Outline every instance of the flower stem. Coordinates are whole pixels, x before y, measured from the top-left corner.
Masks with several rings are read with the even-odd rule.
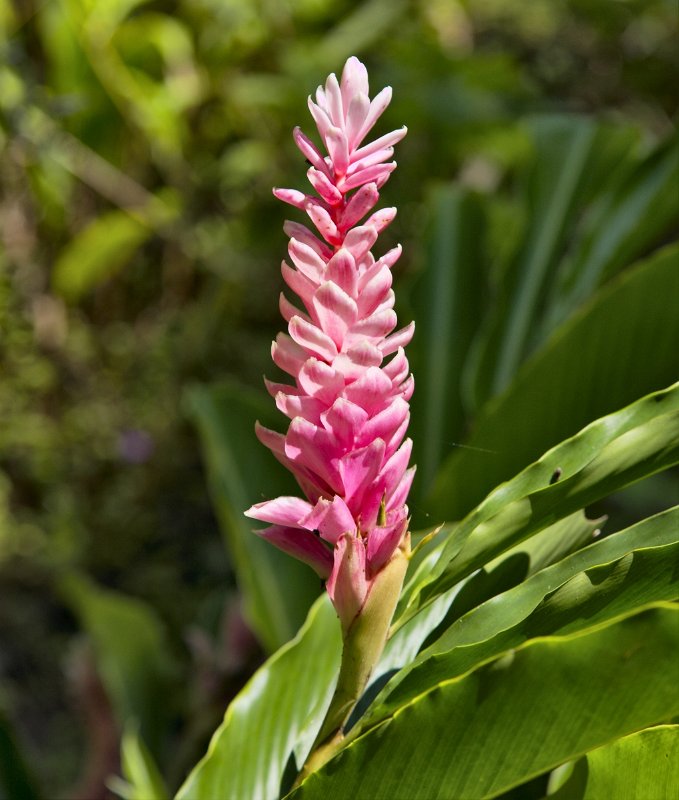
[[[362,694],[386,644],[390,623],[400,595],[410,555],[410,535],[406,534],[401,545],[394,553],[390,560],[374,578],[364,605],[343,634],[343,652],[337,684],[325,718],[311,751],[293,786],[295,789],[310,774],[324,765],[340,749],[344,736],[342,728]]]

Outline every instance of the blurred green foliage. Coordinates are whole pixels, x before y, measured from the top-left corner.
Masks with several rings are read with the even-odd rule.
[[[648,151],[671,131],[678,103],[671,77],[678,69],[676,5],[669,0],[373,0],[187,0],[148,2],[129,0],[0,0],[0,651],[0,704],[36,773],[36,781],[50,797],[104,797],[103,779],[118,768],[104,738],[85,746],[93,715],[117,737],[123,722],[101,704],[84,635],[106,649],[62,586],[73,573],[136,599],[141,616],[164,628],[178,685],[170,709],[174,722],[152,747],[176,785],[257,656],[240,620],[232,571],[210,508],[196,438],[182,412],[182,390],[190,383],[229,376],[256,387],[269,367],[269,341],[279,326],[276,305],[284,212],[270,194],[271,185],[302,186],[302,169],[290,136],[294,124],[308,126],[304,95],[353,52],[367,63],[374,84],[398,88],[384,129],[406,123],[411,131],[398,152],[400,166],[384,196],[400,207],[394,234],[407,248],[399,274],[415,272],[426,256],[421,235],[431,183],[453,179],[479,194],[497,194],[488,234],[497,253],[512,254],[526,228],[525,213],[506,191],[532,156],[524,116],[549,110],[597,114]]]

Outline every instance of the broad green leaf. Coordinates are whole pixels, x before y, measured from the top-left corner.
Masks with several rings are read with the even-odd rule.
[[[534,219],[526,249],[520,258],[521,266],[516,285],[510,299],[506,321],[502,328],[502,335],[491,389],[494,395],[508,385],[519,364],[527,342],[530,328],[547,276],[570,216],[580,183],[584,179],[596,137],[596,126],[589,120],[578,118],[556,118],[542,121],[535,127],[536,145],[538,155],[532,208]]]
[[[522,556],[527,561],[526,576],[531,575],[546,567],[556,563],[593,541],[600,533],[607,518],[588,519],[584,512],[580,511],[562,519],[535,535],[521,542],[488,564],[486,568],[492,568],[512,556]]]
[[[333,608],[325,594],[312,608],[307,620],[295,639],[283,647],[260,668],[227,709],[224,722],[214,735],[207,754],[189,776],[177,795],[176,800],[211,800],[216,797],[230,800],[274,800],[278,797],[289,757],[294,750],[298,769],[308,754],[330,700],[339,666],[341,651],[340,627]],[[290,776],[289,784],[297,773],[293,770]]]
[[[372,683],[379,683],[383,676],[395,669],[411,664],[425,641],[436,635],[435,631],[444,629],[470,609],[516,585],[542,568],[558,561],[591,541],[593,532],[601,522],[589,520],[581,512],[577,512],[518,545],[437,597],[403,625],[396,625],[372,677]],[[411,589],[418,587],[418,574],[426,574],[430,563],[426,558],[412,579],[412,583],[404,588],[399,607],[406,608]],[[434,561],[440,556],[440,549],[431,553]]]
[[[308,567],[284,554],[254,534],[253,530],[264,526],[245,517],[243,512],[253,504],[262,500],[298,492],[292,479],[265,447],[259,444],[254,433],[255,420],[274,426],[280,422],[275,416],[275,408],[258,393],[233,384],[224,383],[214,387],[192,386],[186,396],[188,412],[200,432],[214,505],[235,567],[240,588],[244,596],[248,620],[264,645],[272,652],[295,635],[319,589],[318,579]]]
[[[571,435],[590,421],[676,380],[679,345],[679,316],[671,299],[679,296],[679,247],[669,247],[609,284],[578,313],[558,329],[554,336],[522,369],[507,392],[490,404],[480,415],[465,448],[454,451],[443,465],[426,508],[435,519],[458,519],[483,498],[485,494],[500,482],[509,478],[549,448]]]
[[[61,252],[55,265],[52,280],[55,291],[67,299],[75,301],[102,282],[116,274],[127,264],[138,249],[152,235],[152,230],[127,213],[119,210],[103,213],[76,235]]]
[[[412,402],[411,433],[415,445],[414,458],[418,466],[416,485],[429,487],[434,479],[444,453],[452,442],[459,440],[463,434],[464,416],[459,380],[466,354],[481,313],[484,288],[481,248],[484,224],[479,198],[454,186],[440,186],[430,197],[428,205],[430,223],[425,235],[426,251],[424,269],[412,290],[412,313],[417,322],[417,334],[408,352],[414,374],[421,376]]]
[[[351,796],[379,799],[435,800],[454,797],[476,800],[492,798],[594,748],[643,728],[669,719],[679,711],[679,694],[676,690],[676,654],[679,643],[679,606],[662,604],[638,614],[582,634],[534,639],[455,679],[443,681],[419,695],[378,726],[352,742],[318,772],[312,774],[292,796],[297,800],[340,800]]]
[[[135,728],[128,725],[128,729],[124,732],[121,744],[121,757],[124,780],[120,779],[113,779],[109,782],[109,786],[126,800],[168,800],[168,794],[157,766]]]
[[[528,221],[524,238],[514,258],[500,274],[496,300],[474,348],[473,356],[466,369],[468,393],[477,405],[505,389],[530,349],[535,346],[533,338],[548,289],[564,247],[567,235],[579,211],[598,189],[597,178],[604,178],[606,168],[623,162],[636,136],[626,128],[613,129],[585,117],[553,114],[528,119],[527,124],[535,149],[534,160],[524,172],[520,195],[525,204]]]
[[[620,180],[601,196],[585,221],[584,229],[573,247],[573,253],[560,267],[558,280],[553,282],[553,297],[549,304],[548,319],[545,325],[545,333],[552,329],[590,295],[600,283],[610,278],[616,271],[634,262],[679,215],[679,194],[674,190],[679,180],[679,152],[677,138],[673,137],[651,153],[630,173],[623,172]]]
[[[362,726],[372,726],[401,705],[439,681],[456,677],[485,661],[538,636],[562,635],[599,625],[651,603],[679,598],[679,508],[656,516],[587,548],[540,572],[519,585],[481,604],[457,620],[409,665],[398,673],[381,694]]]
[[[456,598],[465,586],[463,582],[441,594],[430,603],[416,616],[403,625],[394,630],[387,642],[383,653],[371,681],[373,683],[392,671],[412,662],[427,638],[442,622],[445,618]]]
[[[560,790],[550,795],[553,800],[604,800],[609,797],[618,800],[665,800],[675,797],[679,789],[679,725],[659,725],[624,737],[591,751],[575,765],[572,775]]]
[[[605,518],[590,521],[583,512],[578,511],[522,541],[485,565],[484,569],[492,569],[513,555],[520,555],[525,565],[522,577],[526,577],[588,544],[599,533]],[[436,546],[427,546],[420,552],[414,552],[397,610],[397,617],[410,603],[411,597],[419,591],[419,586],[426,581],[433,566],[441,557],[442,552],[446,546],[446,539],[452,536],[456,526],[445,525],[440,527],[433,542]]]
[[[519,545],[437,597],[403,625],[396,625],[372,676],[367,690],[349,722],[350,727],[364,714],[385,682],[395,670],[412,664],[423,644],[437,635],[437,631],[445,630],[456,619],[472,608],[518,584],[528,576],[568,555],[591,540],[592,532],[601,521],[588,520],[583,513],[579,512],[559,522]],[[406,585],[402,605],[406,606],[410,588]],[[426,572],[428,561],[425,559],[419,567]],[[412,581],[417,586],[417,573]],[[438,552],[432,552],[434,559],[438,557]]]
[[[443,547],[440,558],[420,584],[420,601],[448,588],[510,547],[574,512],[634,482],[671,466],[679,461],[679,383],[668,389],[648,396],[620,411],[593,422],[576,436],[560,444],[514,478],[496,489],[458,525]]]
[[[26,763],[19,750],[9,723],[4,714],[0,710],[0,800],[38,800],[39,795],[34,785],[34,781],[28,770]]]
[[[517,545],[441,594],[423,607],[417,614],[402,621],[398,619],[432,566],[439,558],[445,544],[445,536],[450,534],[452,526],[444,526],[438,533],[444,540],[421,560],[416,553],[413,559],[415,568],[404,587],[395,616],[397,620],[373,677],[373,682],[379,681],[386,673],[412,663],[424,642],[433,636],[436,629],[444,629],[469,609],[517,584],[534,573],[576,551],[591,541],[603,520],[590,520],[581,512],[576,512]]]
[[[505,550],[507,545],[524,539],[533,531],[540,531],[560,518],[592,503],[642,478],[679,463],[679,411],[658,418],[624,434],[603,448],[595,458],[575,475],[562,483],[540,490],[514,503],[510,503],[485,525],[478,526],[466,540],[461,550],[457,551],[457,543],[450,541],[451,562],[445,573],[445,582],[455,581]],[[448,555],[444,549],[442,559]]]
[[[162,624],[151,608],[139,599],[96,586],[89,578],[73,572],[60,579],[59,589],[93,643],[99,672],[121,727],[138,724],[140,735],[156,753],[174,709],[172,701],[176,688],[173,670],[173,660]]]

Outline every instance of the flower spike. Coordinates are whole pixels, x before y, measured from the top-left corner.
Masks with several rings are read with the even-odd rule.
[[[367,69],[355,56],[346,62],[339,82],[333,73],[308,104],[322,142],[321,149],[297,127],[292,135],[308,163],[309,193],[293,189],[274,188],[274,196],[306,213],[313,229],[288,221],[289,261],[282,264],[284,282],[300,298],[297,305],[281,295],[280,308],[289,328],[272,344],[273,361],[294,380],[294,385],[267,384],[279,408],[291,420],[284,436],[259,427],[258,436],[294,474],[306,499],[283,497],[255,505],[245,514],[273,526],[257,532],[278,547],[310,564],[323,578],[346,633],[362,609],[380,573],[396,553],[407,547],[408,510],[405,502],[414,469],[408,469],[410,441],[404,442],[413,383],[403,348],[413,336],[413,324],[397,331],[391,268],[401,253],[400,245],[376,259],[371,252],[382,230],[394,219],[396,208],[376,209],[380,190],[394,169],[393,148],[407,133],[405,126],[368,142],[364,141],[391,100],[391,88],[385,88],[370,101]]]

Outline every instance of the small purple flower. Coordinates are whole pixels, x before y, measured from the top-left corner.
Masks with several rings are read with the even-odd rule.
[[[121,432],[118,437],[117,447],[120,458],[124,461],[131,464],[141,464],[147,462],[151,457],[155,449],[155,445],[153,439],[149,433],[143,430],[137,429],[128,429]]]

